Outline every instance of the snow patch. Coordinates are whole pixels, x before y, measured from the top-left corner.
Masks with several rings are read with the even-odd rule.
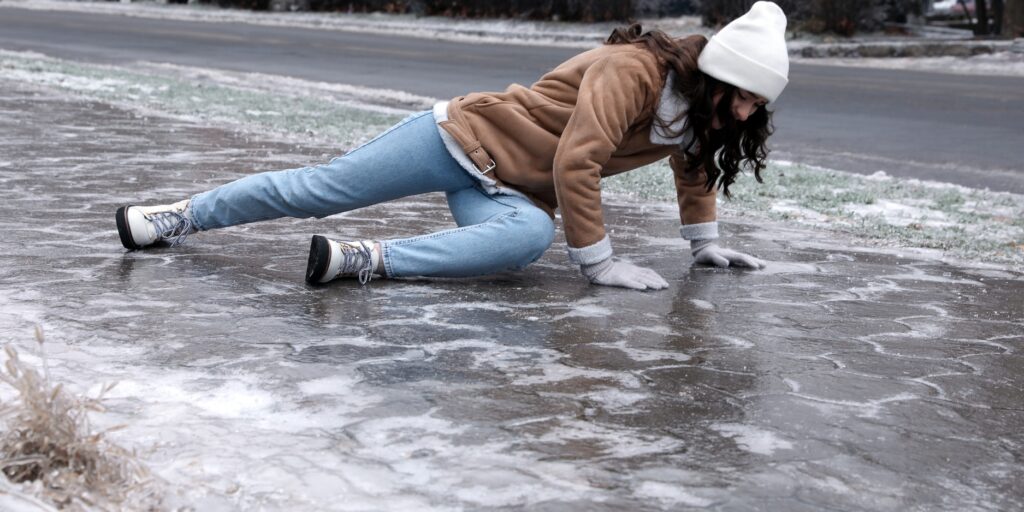
[[[944,212],[935,210],[922,205],[916,206],[909,204],[912,200],[906,200],[899,202],[888,200],[880,200],[871,204],[858,204],[850,203],[840,206],[846,211],[858,216],[878,216],[883,218],[887,224],[896,226],[935,227],[941,228],[955,226],[953,222],[949,221],[947,216]]]
[[[718,423],[710,427],[725,437],[733,439],[739,448],[749,452],[764,455],[773,455],[775,451],[792,449],[793,445],[788,441],[781,439],[771,432],[747,425],[732,423]]]
[[[694,495],[688,492],[680,485],[653,481],[646,481],[641,483],[635,491],[636,495],[644,498],[653,499],[666,503],[702,508],[708,507],[712,505],[714,501]]]
[[[360,380],[347,375],[336,375],[327,377],[300,382],[299,388],[304,394],[313,395],[348,394],[352,392],[352,389]]]
[[[1024,77],[1024,54],[1012,52],[997,52],[969,57],[951,57],[877,58],[793,58],[794,62],[815,65],[927,71],[946,74]]]

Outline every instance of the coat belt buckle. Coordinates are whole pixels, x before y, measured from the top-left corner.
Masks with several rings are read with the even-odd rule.
[[[492,159],[491,158],[489,163],[485,168],[481,170],[481,174],[486,174],[488,173],[496,168],[496,164],[494,160]]]

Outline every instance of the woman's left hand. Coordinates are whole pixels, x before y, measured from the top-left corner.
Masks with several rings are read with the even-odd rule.
[[[763,269],[767,265],[765,261],[749,255],[733,250],[721,247],[712,241],[706,240],[691,240],[691,249],[695,262],[703,264],[712,265],[725,268],[731,266],[752,268],[753,269]]]

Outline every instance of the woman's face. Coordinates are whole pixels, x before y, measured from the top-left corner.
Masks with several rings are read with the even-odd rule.
[[[761,108],[768,103],[767,99],[743,89],[737,88],[733,97],[730,111],[734,119],[738,122],[743,122],[759,108]],[[717,114],[719,104],[724,95],[724,91],[720,90],[712,96],[713,104],[713,111],[716,113],[712,119],[712,129],[720,129],[722,124]]]

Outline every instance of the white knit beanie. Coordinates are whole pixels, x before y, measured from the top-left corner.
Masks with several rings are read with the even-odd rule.
[[[719,80],[762,96],[770,102],[774,102],[788,83],[789,59],[785,41],[786,17],[779,5],[769,1],[757,1],[747,13],[731,22],[712,37],[699,56],[698,65],[700,70]]]

